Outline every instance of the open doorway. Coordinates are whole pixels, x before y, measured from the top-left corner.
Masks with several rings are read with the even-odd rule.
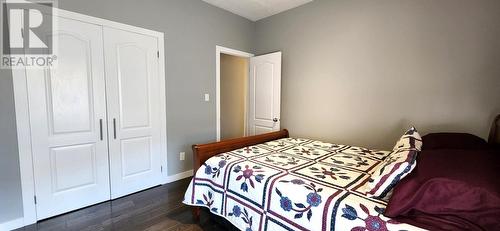
[[[225,54],[221,54],[220,59],[220,113],[221,111],[220,118],[221,140],[241,137],[246,136],[246,125],[248,93],[248,68],[249,62],[248,58]]]
[[[280,130],[281,81],[281,65],[282,53],[279,51],[258,56],[248,53],[219,46],[216,46],[216,123],[217,141],[228,139],[265,133]]]
[[[222,140],[246,136],[248,100],[249,57],[253,57],[253,54],[218,46],[216,47],[217,75],[217,141]]]

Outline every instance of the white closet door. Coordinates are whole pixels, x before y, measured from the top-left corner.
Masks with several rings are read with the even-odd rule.
[[[160,111],[161,107],[160,102],[160,90],[158,66],[158,43],[157,38],[145,35],[122,30],[104,27],[104,35],[107,93],[110,164],[111,188],[111,195],[112,199],[160,184],[161,180],[161,147],[160,134],[161,130]]]
[[[68,19],[60,18],[58,29],[51,36],[57,37],[59,46],[58,59],[58,64],[56,68],[42,70],[38,69],[26,69],[32,138],[34,175],[37,201],[37,220],[46,218],[110,199],[109,174],[105,120],[106,116],[104,69],[102,33],[102,27],[96,25]]]
[[[281,76],[281,70],[282,52],[276,52],[274,53],[252,57],[250,59],[249,93],[249,108],[248,131],[248,135],[255,135],[280,130]]]

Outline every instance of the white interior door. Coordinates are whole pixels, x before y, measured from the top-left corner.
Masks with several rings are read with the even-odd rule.
[[[59,47],[57,55],[58,65],[51,69],[26,69],[32,140],[32,148],[36,197],[37,219],[39,220],[110,199],[108,154],[105,122],[106,116],[104,66],[102,54],[103,47],[101,26],[68,19],[60,18],[58,29],[52,34],[45,35],[57,37]]]
[[[248,135],[255,135],[280,130],[280,109],[281,87],[281,66],[282,52],[276,52],[274,53],[252,57],[250,59],[249,93],[249,102],[248,131]]]
[[[122,30],[104,27],[104,35],[108,110],[109,150],[110,160],[111,194],[112,199],[141,190],[160,184],[162,167],[160,130],[161,126],[161,114],[160,95],[160,85],[158,67],[158,42],[156,37],[131,32]]]

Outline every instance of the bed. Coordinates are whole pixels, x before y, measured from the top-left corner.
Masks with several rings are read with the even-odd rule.
[[[395,184],[415,168],[417,156],[414,146],[408,147],[397,142],[395,148],[389,151],[373,150],[361,147],[328,143],[311,139],[290,138],[287,130],[201,145],[193,145],[195,175],[186,191],[183,203],[193,206],[193,217],[199,219],[201,206],[207,208],[211,213],[223,217],[238,229],[247,231],[270,230],[412,230],[434,229],[433,223],[415,219],[412,205],[402,208],[394,205],[403,205],[408,196],[401,192],[398,197],[390,197],[392,192],[414,190],[407,184]],[[405,166],[397,165],[402,171],[384,183],[385,190],[380,190],[375,197],[367,185],[381,185],[373,182],[377,173],[387,167],[397,148],[407,151],[409,164]],[[399,202],[394,202],[389,213],[392,218],[384,215],[390,198],[397,198]],[[496,215],[500,205],[495,205],[494,211],[487,215]],[[393,211],[399,212],[409,216],[401,216]]]
[[[223,217],[241,230],[351,230],[420,230],[417,227],[395,221],[382,215],[387,202],[384,198],[377,199],[366,196],[362,186],[369,180],[371,172],[391,151],[381,151],[345,145],[339,145],[313,140],[288,137],[288,131],[284,130],[279,132],[203,145],[194,145],[196,173],[185,194],[184,203],[189,205],[207,207],[212,213]],[[193,212],[195,217],[199,217],[199,208],[195,208]]]

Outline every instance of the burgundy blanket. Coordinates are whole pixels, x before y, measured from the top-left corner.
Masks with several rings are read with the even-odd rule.
[[[465,150],[439,149],[437,150],[425,150],[420,153],[417,160],[417,166],[412,173],[397,184],[385,212],[386,216],[394,218],[399,221],[411,224],[432,230],[500,230],[500,150]]]

